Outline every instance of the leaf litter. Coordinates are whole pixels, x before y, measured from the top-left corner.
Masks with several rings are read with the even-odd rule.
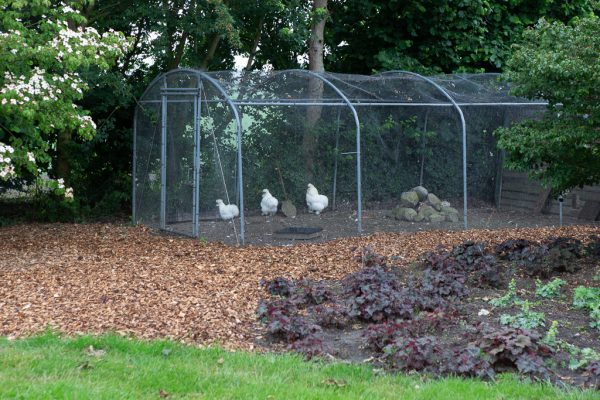
[[[536,240],[552,236],[571,236],[585,240],[591,234],[599,234],[598,226],[573,226],[558,228],[485,229],[458,231],[432,231],[412,233],[378,233],[367,236],[346,238],[320,243],[307,243],[283,247],[250,246],[238,247],[161,234],[145,227],[133,227],[121,224],[27,224],[0,228],[0,335],[15,337],[40,333],[49,327],[68,334],[115,332],[141,338],[166,338],[199,345],[219,344],[228,349],[254,349],[261,333],[256,321],[256,310],[259,299],[265,294],[259,282],[281,276],[293,279],[335,280],[357,270],[362,266],[354,260],[357,248],[368,246],[381,255],[391,257],[400,265],[409,265],[420,254],[442,245],[447,247],[473,240],[496,244],[510,238]]]

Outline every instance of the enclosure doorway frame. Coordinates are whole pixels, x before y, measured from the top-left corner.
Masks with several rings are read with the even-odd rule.
[[[159,226],[161,230],[168,231],[166,221],[167,151],[167,120],[169,95],[187,95],[194,96],[193,103],[193,139],[194,153],[192,213],[192,237],[199,237],[199,201],[201,188],[200,167],[200,143],[202,112],[202,94],[204,87],[203,80],[208,81],[222,96],[232,111],[236,125],[237,143],[237,157],[240,222],[240,239],[243,245],[245,243],[244,202],[241,139],[242,131],[242,125],[237,106],[219,83],[213,78],[202,71],[186,68],[178,68],[159,75],[149,83],[146,89],[140,97],[141,100],[157,82],[163,81],[160,92],[161,113],[160,168],[161,172],[160,193],[160,207]],[[139,100],[134,114],[133,137],[132,193],[132,214],[133,224],[137,223],[136,215],[137,197],[136,181],[137,165],[137,124],[138,108],[142,103],[150,101]],[[167,82],[167,76],[182,72],[187,72],[196,76],[196,87],[186,88],[169,88]]]

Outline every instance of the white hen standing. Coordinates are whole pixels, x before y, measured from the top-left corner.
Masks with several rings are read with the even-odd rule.
[[[328,197],[324,195],[319,194],[319,193],[315,186],[309,183],[306,194],[306,202],[309,209],[309,212],[313,212],[318,215],[328,206]]]
[[[218,205],[220,217],[224,220],[234,220],[232,219],[239,216],[239,211],[238,207],[234,204],[225,205],[223,201],[221,199],[217,199],[216,202],[217,207]]]
[[[261,204],[261,211],[263,216],[271,215],[272,216],[277,213],[278,201],[274,196],[272,196],[268,189],[263,189]]]

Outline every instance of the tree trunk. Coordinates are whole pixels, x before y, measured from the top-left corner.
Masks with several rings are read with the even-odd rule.
[[[313,0],[313,18],[311,28],[311,34],[309,40],[309,70],[318,73],[324,72],[324,31],[327,15],[321,15],[318,10],[325,10],[327,13],[327,4],[328,0]],[[322,110],[322,106],[309,106],[307,109],[307,122],[302,144],[305,157],[305,167],[307,179],[312,181],[315,171],[315,153],[317,146],[317,137],[314,131],[321,117]],[[323,94],[323,81],[315,77],[310,77],[308,84],[308,96],[310,100],[321,101]]]
[[[178,68],[181,62],[183,56],[188,35],[188,33],[184,32],[181,37],[173,53],[172,52],[172,57],[167,65],[167,70]]]
[[[252,68],[254,61],[256,55],[262,34],[262,26],[264,22],[264,16],[262,16],[259,20],[254,40],[249,56],[245,70],[249,70]]]
[[[220,40],[220,36],[216,34],[213,38],[207,51],[207,53],[204,59],[200,65],[201,70],[207,70],[210,63],[214,57],[217,48]]]
[[[58,177],[64,179],[68,178],[69,170],[70,172],[69,161],[69,146],[71,142],[72,136],[72,131],[66,129],[58,133],[57,144],[57,152],[56,173]]]
[[[309,40],[309,70],[316,72],[324,72],[324,31],[327,15],[319,16],[319,10],[325,10],[326,13],[328,0],[313,0],[313,19],[311,29],[311,36]]]

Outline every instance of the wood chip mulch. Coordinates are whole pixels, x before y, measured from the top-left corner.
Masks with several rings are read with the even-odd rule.
[[[286,247],[232,247],[217,243],[206,244],[196,240],[159,234],[147,228],[113,224],[31,224],[0,228],[0,335],[15,337],[39,332],[49,327],[67,333],[98,333],[110,331],[145,338],[169,338],[202,345],[216,343],[231,349],[252,349],[257,335],[255,311],[259,298],[265,294],[259,284],[260,280],[283,276],[294,278],[337,279],[361,267],[354,259],[356,247],[369,246],[383,255],[396,256],[400,263],[410,263],[421,253],[433,249],[440,244],[450,246],[468,239],[497,243],[509,238],[539,240],[552,235],[566,235],[585,239],[591,234],[600,234],[599,228],[592,226],[501,230],[437,231],[401,234],[382,233],[358,238],[346,238],[324,243],[304,244]]]

